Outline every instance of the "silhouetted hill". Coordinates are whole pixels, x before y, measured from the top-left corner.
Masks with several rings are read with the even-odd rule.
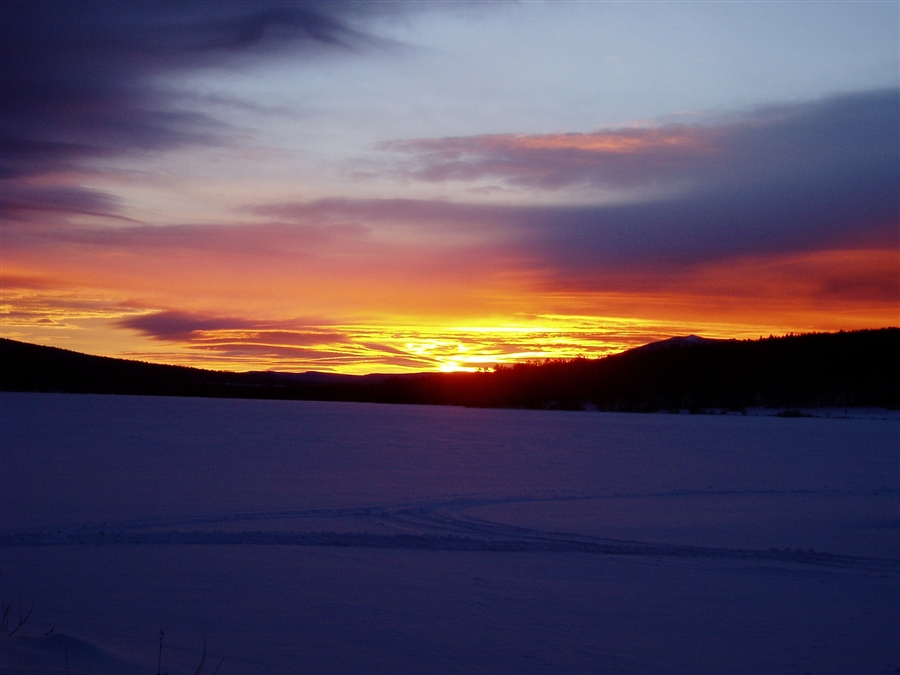
[[[553,407],[576,409],[588,403],[604,410],[634,411],[723,409],[738,410],[751,406],[795,407],[858,406],[896,407],[900,399],[900,328],[830,334],[811,334],[747,341],[678,338],[652,344],[598,360],[579,359],[540,365],[519,365],[500,369],[486,387],[464,382],[465,374],[444,385],[455,390],[448,398],[464,404],[480,406]]]
[[[900,401],[900,328],[774,337],[752,341],[712,340],[690,336],[662,341],[596,360],[580,359],[499,367],[492,372],[349,376],[314,373],[292,374],[268,372],[230,373],[93,356],[0,338],[0,390],[21,391],[322,400],[503,407],[579,409],[588,406],[604,410],[635,411],[724,409],[737,411],[752,405],[788,408],[836,406],[871,406],[896,407]]]

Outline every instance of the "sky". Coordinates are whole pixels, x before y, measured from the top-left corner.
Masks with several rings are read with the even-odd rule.
[[[328,371],[354,373],[479,369],[510,362],[603,355],[676,334],[734,338],[896,326],[900,320],[900,11],[898,2],[234,2],[51,2],[8,0],[0,4],[0,333],[4,337],[102,355],[230,370]]]

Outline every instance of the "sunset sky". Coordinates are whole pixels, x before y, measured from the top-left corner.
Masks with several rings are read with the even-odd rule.
[[[466,369],[519,360],[600,355],[677,334],[746,338],[788,333],[900,325],[900,5],[896,2],[267,2],[29,2],[0,5],[2,90],[0,149],[2,336],[96,354],[231,370],[334,371],[352,373]]]

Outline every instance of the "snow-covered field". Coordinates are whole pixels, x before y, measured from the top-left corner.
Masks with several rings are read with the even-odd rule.
[[[205,673],[250,673],[895,673],[900,664],[900,420],[797,418],[547,412],[353,404],[3,393],[0,397],[0,590],[15,628],[20,606],[33,614],[15,635],[0,637],[0,673],[157,673],[160,628],[164,630],[161,672],[195,673],[206,641]]]

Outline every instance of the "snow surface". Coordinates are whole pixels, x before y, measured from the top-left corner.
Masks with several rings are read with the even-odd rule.
[[[155,673],[159,630],[164,629],[162,672],[194,674],[207,639],[206,673],[246,673],[890,673],[900,668],[900,427],[898,419],[791,418],[550,412],[327,403],[3,393],[0,397],[0,592],[13,617],[33,604],[33,614],[17,634],[0,638],[0,673]]]

